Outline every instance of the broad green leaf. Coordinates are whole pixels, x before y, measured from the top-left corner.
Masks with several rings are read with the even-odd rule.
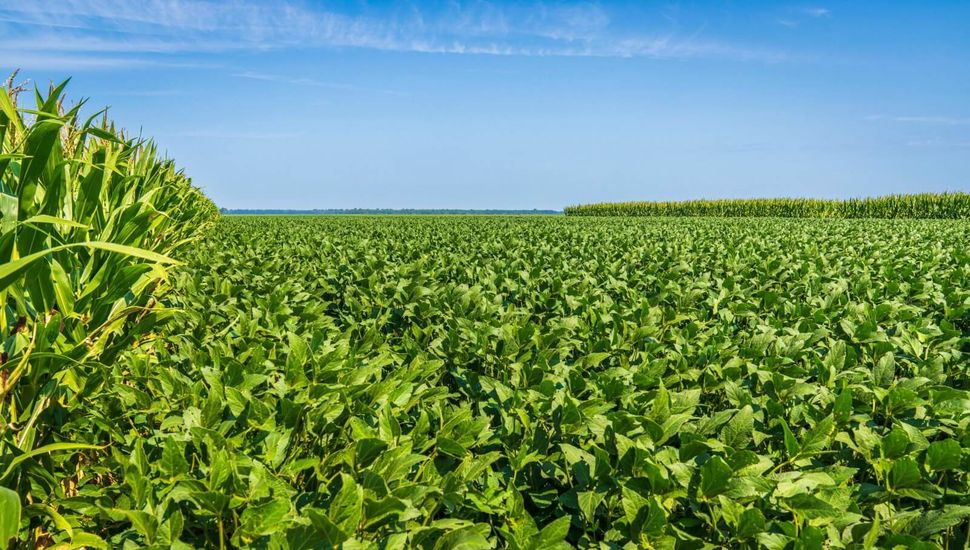
[[[19,495],[15,492],[5,487],[0,487],[0,545],[6,546],[9,541],[17,537],[20,529],[21,513],[21,504]]]
[[[750,538],[764,531],[766,526],[764,514],[757,508],[750,508],[743,511],[739,518],[737,530],[738,537],[742,539]]]
[[[753,411],[749,404],[738,411],[735,415],[725,426],[722,432],[722,441],[727,445],[734,448],[744,448],[750,439],[754,424]]]
[[[386,522],[403,521],[413,517],[418,517],[419,512],[415,509],[407,502],[399,498],[392,496],[388,496],[377,500],[365,500],[363,513],[364,519],[364,528],[373,528]]]
[[[702,495],[706,498],[710,498],[722,493],[727,489],[733,472],[729,465],[720,456],[713,456],[704,463],[700,469],[700,490]]]
[[[352,477],[341,473],[341,488],[334,498],[330,505],[328,515],[331,520],[345,535],[344,541],[354,534],[362,518],[363,493]],[[331,541],[337,543],[342,541]]]
[[[449,531],[438,539],[434,547],[435,549],[476,550],[482,550],[494,548],[494,544],[489,539],[490,527],[485,524],[478,524]]]
[[[949,505],[942,509],[921,511],[913,516],[913,521],[906,524],[904,532],[912,535],[918,538],[924,538],[933,535],[958,524],[970,516],[970,506],[960,505]]]
[[[878,360],[873,370],[873,381],[877,386],[884,387],[890,386],[894,380],[896,368],[894,355],[891,353],[886,353]]]
[[[577,498],[579,506],[584,518],[587,522],[591,522],[595,516],[597,508],[604,498],[604,494],[594,491],[585,491],[577,493]]]
[[[830,415],[821,420],[810,430],[805,435],[801,444],[801,453],[810,453],[825,450],[829,445],[836,431],[834,417]]]
[[[801,447],[793,433],[791,431],[784,419],[779,419],[783,430],[783,440],[788,457],[791,458],[798,456],[801,451]]]
[[[389,445],[385,442],[376,438],[368,438],[358,441],[356,445],[355,462],[358,468],[365,467],[375,460]]]
[[[888,458],[897,458],[902,456],[906,453],[910,443],[909,438],[905,430],[897,427],[892,429],[889,434],[883,437],[881,443],[883,455]]]
[[[951,438],[946,440],[938,441],[931,443],[926,452],[926,467],[931,470],[936,471],[940,471],[951,470],[959,468],[962,462],[962,450],[960,444]]]
[[[832,507],[830,504],[816,497],[806,493],[802,493],[784,499],[784,504],[786,508],[790,510],[799,517],[806,519],[835,519],[841,512]]]
[[[556,548],[561,546],[565,541],[570,529],[570,520],[571,516],[566,515],[556,519],[543,527],[540,532],[536,543],[538,548]],[[570,547],[567,543],[564,547]]]
[[[145,537],[146,541],[150,543],[154,543],[156,531],[158,526],[157,519],[147,512],[132,510],[125,510],[124,514],[138,533]]]
[[[261,536],[283,531],[287,528],[288,524],[287,518],[292,507],[289,499],[275,498],[263,503],[246,507],[240,517],[240,529],[250,536]]]
[[[172,438],[167,438],[163,446],[159,465],[160,471],[171,479],[180,476],[189,472],[190,468],[188,463],[185,458],[183,446]]]
[[[895,489],[910,487],[918,483],[923,479],[916,461],[909,457],[905,457],[898,460],[893,464],[891,472],[891,485]]]

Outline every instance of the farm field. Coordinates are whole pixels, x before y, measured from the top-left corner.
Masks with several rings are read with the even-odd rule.
[[[223,217],[206,239],[184,250],[167,303],[176,313],[105,370],[89,369],[87,388],[56,436],[97,445],[101,450],[50,454],[23,471],[45,469],[55,489],[30,495],[57,512],[29,520],[67,541],[62,522],[113,547],[149,545],[402,548],[701,547],[782,548],[963,547],[969,534],[967,485],[970,408],[970,225],[965,221],[494,217]]]
[[[0,1],[0,550],[334,550],[970,550],[970,2],[661,2],[458,0],[427,2],[204,0]]]

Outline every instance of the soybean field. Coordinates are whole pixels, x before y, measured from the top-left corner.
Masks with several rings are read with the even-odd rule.
[[[970,272],[970,226],[962,220],[594,219],[555,217],[228,217],[183,257],[187,264],[173,273],[172,319],[106,369],[87,369],[84,395],[59,429],[60,436],[100,447],[13,467],[12,475],[26,481],[40,469],[65,483],[30,497],[56,510],[56,516],[37,515],[30,523],[57,532],[53,517],[110,545],[423,548],[682,547],[796,548],[963,547],[968,535]]]

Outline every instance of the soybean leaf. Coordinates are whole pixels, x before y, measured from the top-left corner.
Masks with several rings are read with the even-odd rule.
[[[710,498],[722,493],[727,489],[733,472],[729,465],[720,456],[713,456],[702,465],[700,471],[700,488],[702,495],[706,498]]]

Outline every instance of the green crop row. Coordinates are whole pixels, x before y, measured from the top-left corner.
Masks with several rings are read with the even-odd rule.
[[[58,514],[55,496],[82,475],[84,461],[94,460],[102,447],[67,428],[90,391],[89,384],[114,364],[118,354],[132,347],[140,338],[149,337],[159,321],[172,313],[157,302],[169,287],[172,255],[195,238],[218,217],[218,210],[170,161],[159,158],[152,143],[127,138],[100,113],[83,120],[79,118],[81,103],[66,109],[63,99],[64,84],[35,95],[36,105],[28,109],[16,103],[27,94],[9,84],[0,90],[0,343],[0,548],[6,545],[14,518],[44,517],[60,530],[71,532],[72,522]],[[74,474],[53,466],[65,457],[77,461]]]
[[[565,215],[578,216],[651,216],[668,217],[691,216],[722,217],[777,217],[800,218],[883,218],[906,219],[970,219],[970,193],[955,192],[938,194],[928,193],[834,200],[797,198],[699,200],[660,202],[639,202],[603,203],[571,206],[564,209]]]
[[[426,548],[924,548],[961,547],[970,533],[970,361],[970,226],[966,221],[615,219],[503,217],[243,217],[221,219],[211,236],[187,251],[167,300],[176,311],[161,335],[126,351],[113,364],[73,375],[84,384],[61,408],[61,433],[98,450],[29,457],[16,465],[3,483],[31,493],[31,510],[18,525],[22,536],[109,547]]]

